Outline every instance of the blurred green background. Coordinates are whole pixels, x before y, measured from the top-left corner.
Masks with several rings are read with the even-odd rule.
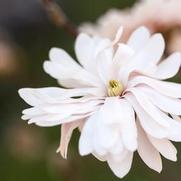
[[[36,87],[57,86],[56,81],[43,72],[42,65],[43,61],[48,58],[48,52],[50,48],[55,46],[64,48],[74,56],[73,49],[74,39],[62,30],[56,27],[48,20],[47,15],[43,8],[40,0],[0,0],[0,93],[0,151],[0,181],[38,181],[42,180],[47,181],[91,181],[95,180],[112,181],[121,180],[116,177],[113,174],[106,164],[96,160],[93,156],[79,157],[77,146],[79,135],[78,131],[75,131],[70,144],[68,156],[68,160],[63,160],[60,155],[55,152],[59,144],[60,132],[60,127],[46,128],[37,127],[34,125],[28,125],[25,121],[21,120],[21,111],[28,106],[20,99],[17,93],[18,89],[24,87]],[[59,0],[58,2],[72,21],[77,25],[85,21],[93,21],[110,8],[124,8],[132,5],[136,1],[132,0]],[[151,170],[144,164],[136,153],[134,159],[131,171],[122,181],[158,181],[162,180],[167,181],[177,181],[181,180],[181,144],[176,144],[178,151],[178,162],[176,163],[163,159],[163,170],[160,175]]]

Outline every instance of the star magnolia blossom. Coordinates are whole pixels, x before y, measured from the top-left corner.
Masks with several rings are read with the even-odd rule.
[[[102,161],[106,161],[115,175],[121,178],[127,174],[130,170],[133,158],[133,153],[137,150],[142,160],[152,169],[158,172],[162,171],[162,163],[160,154],[169,160],[176,161],[176,157],[177,151],[171,141],[181,142],[181,121],[179,115],[181,115],[181,85],[176,83],[167,82],[162,80],[170,78],[176,75],[179,70],[181,63],[181,54],[177,52],[173,54],[164,60],[160,61],[162,55],[164,51],[165,45],[162,35],[158,33],[151,36],[149,30],[143,26],[133,32],[126,44],[120,43],[120,38],[122,34],[122,28],[120,28],[113,42],[108,39],[104,39],[99,37],[90,37],[85,34],[80,34],[77,38],[75,45],[75,51],[79,64],[62,49],[56,48],[52,48],[49,55],[50,61],[45,61],[43,66],[45,71],[58,81],[64,88],[59,88],[55,87],[34,89],[30,88],[19,89],[19,94],[32,108],[24,109],[22,119],[27,120],[40,126],[52,126],[61,125],[61,141],[60,146],[57,151],[60,151],[63,157],[66,158],[68,144],[70,140],[72,132],[75,128],[79,128],[81,133],[79,141],[79,151],[81,155],[93,154],[97,158]]]

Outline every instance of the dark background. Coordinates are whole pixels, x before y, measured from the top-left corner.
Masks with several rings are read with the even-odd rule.
[[[61,47],[65,49],[74,56],[73,51],[73,47],[74,39],[61,29],[57,27],[47,19],[47,15],[42,5],[40,0],[0,0],[0,60],[4,59],[0,63],[0,78],[0,171],[0,181],[56,181],[60,180],[65,181],[103,181],[115,181],[120,179],[116,178],[106,164],[96,160],[93,156],[79,157],[77,146],[79,135],[78,131],[75,131],[71,141],[69,149],[68,160],[63,160],[60,155],[55,152],[59,144],[60,132],[60,127],[45,128],[37,127],[33,125],[28,125],[25,121],[21,120],[21,111],[27,106],[17,94],[18,89],[24,87],[36,87],[57,86],[56,81],[43,72],[42,65],[43,61],[48,58],[48,52],[51,47]],[[124,8],[132,5],[135,1],[131,0],[60,0],[58,2],[71,20],[77,25],[85,21],[93,21],[107,10],[111,8]],[[168,181],[172,180],[177,181],[181,180],[181,144],[176,144],[178,151],[178,162],[176,163],[163,159],[163,170],[160,175],[151,170],[144,164],[136,153],[134,159],[131,171],[126,177],[121,180],[126,181],[158,181],[163,180]]]

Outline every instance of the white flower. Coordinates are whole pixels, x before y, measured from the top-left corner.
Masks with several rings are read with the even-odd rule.
[[[79,64],[75,61],[62,49],[54,48],[50,50],[49,61],[45,61],[44,66],[44,70],[66,88],[55,88],[55,87],[35,89],[31,88],[24,88],[19,91],[20,96],[32,107],[23,111],[23,119],[27,120],[40,126],[54,126],[62,124],[61,141],[58,151],[66,158],[68,144],[73,130],[78,127],[81,132],[79,143],[79,151],[81,155],[93,154],[99,159],[103,161],[107,161],[113,172],[120,178],[126,175],[129,171],[131,167],[133,157],[133,153],[137,150],[143,161],[151,168],[159,172],[162,170],[162,163],[160,154],[166,158],[176,162],[176,152],[174,145],[169,141],[181,141],[181,123],[179,115],[181,115],[181,85],[176,83],[171,83],[163,80],[175,76],[179,69],[181,64],[181,53],[175,53],[164,60],[160,62],[165,46],[164,40],[161,34],[155,34],[151,36],[149,31],[144,27],[139,27],[131,36],[126,44],[118,43],[123,29],[119,30],[114,41],[97,37],[90,37],[85,34],[80,34],[77,39],[75,45],[75,51]]]

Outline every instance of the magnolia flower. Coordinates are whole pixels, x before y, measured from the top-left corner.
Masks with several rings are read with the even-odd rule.
[[[40,126],[51,126],[62,125],[60,146],[57,151],[60,151],[63,157],[66,158],[68,145],[72,132],[75,128],[79,128],[81,133],[79,141],[79,151],[81,155],[93,154],[97,158],[102,161],[106,161],[115,175],[121,178],[127,174],[131,167],[134,152],[137,150],[142,160],[152,169],[158,172],[162,171],[162,163],[160,154],[169,160],[176,161],[176,149],[170,141],[181,141],[181,123],[179,115],[181,115],[181,84],[168,82],[163,80],[173,77],[179,70],[181,63],[181,54],[177,52],[171,55],[161,62],[161,58],[165,47],[165,43],[162,35],[158,33],[151,36],[149,30],[144,27],[140,27],[133,33],[125,44],[120,42],[122,32],[122,28],[120,28],[114,40],[111,40],[98,37],[91,37],[82,33],[77,37],[75,45],[75,51],[78,62],[73,59],[62,49],[56,48],[51,48],[49,56],[50,60],[43,63],[44,70],[66,88],[59,88],[55,87],[34,89],[32,88],[24,88],[19,90],[20,96],[32,107],[24,110],[22,119],[27,120]]]
[[[125,30],[126,28],[126,32],[124,35],[124,40],[127,40],[129,36],[132,32],[134,30],[141,25],[145,25],[149,28],[151,32],[155,32],[160,31],[165,33],[165,31],[169,30],[169,31],[175,28],[177,28],[181,26],[181,17],[180,13],[181,5],[181,1],[179,0],[139,0],[133,7],[124,9],[109,9],[106,13],[102,15],[97,19],[96,23],[84,22],[84,23],[80,25],[79,30],[82,32],[86,32],[92,35],[98,35],[104,37],[108,37],[113,38],[117,30],[120,26],[124,26]]]

